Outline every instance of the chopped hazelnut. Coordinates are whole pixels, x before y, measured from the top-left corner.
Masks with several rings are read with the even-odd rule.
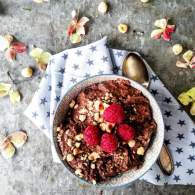
[[[135,140],[130,140],[128,143],[129,147],[131,148],[135,146]]]
[[[96,184],[96,180],[93,179],[92,182],[93,186],[94,185]]]
[[[70,108],[73,108],[75,105],[75,101],[73,99],[69,105]]]
[[[74,158],[75,157],[71,154],[67,154],[66,160],[69,162],[73,160]]]
[[[65,132],[66,135],[68,135],[70,131],[68,128]]]
[[[61,129],[61,127],[57,127],[56,131],[59,132]]]
[[[78,154],[80,153],[78,152],[80,152],[78,148],[74,148],[73,150],[73,154],[74,156]]]
[[[80,177],[82,177],[83,176],[82,171],[81,169],[77,169],[74,171],[76,172],[74,173]]]
[[[78,108],[78,104],[77,103],[74,107],[74,109],[77,109]]]
[[[84,122],[86,118],[86,115],[79,115],[79,120],[82,122]]]
[[[178,55],[182,52],[183,48],[181,44],[175,44],[174,46],[173,44],[172,50],[175,55]]]
[[[93,162],[90,167],[92,168],[90,169],[95,169],[95,164]]]
[[[137,154],[140,155],[144,155],[144,151],[145,152],[143,147],[139,147],[137,150]]]
[[[94,161],[99,158],[100,158],[100,155],[96,152],[92,152],[88,157],[89,160]]]
[[[80,115],[81,114],[86,114],[87,113],[87,109],[86,108],[82,108],[78,111]]]
[[[94,120],[97,121],[99,120],[99,113],[95,113],[94,116]]]
[[[67,140],[67,144],[70,148],[72,145],[72,140],[70,139]]]
[[[83,134],[81,133],[77,135],[76,134],[75,138],[77,141],[81,141],[83,138]]]
[[[79,148],[81,144],[80,142],[76,142],[75,145],[76,148]]]
[[[100,2],[100,4],[98,6],[98,10],[100,13],[105,14],[107,12],[108,8],[108,4],[105,2],[104,1]]]
[[[106,131],[106,132],[110,133],[115,125],[111,123],[107,122],[104,122],[100,124],[100,127],[102,131]]]

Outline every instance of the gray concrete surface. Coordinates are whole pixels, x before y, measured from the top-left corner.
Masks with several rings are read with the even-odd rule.
[[[84,44],[97,40],[103,35],[108,35],[110,46],[117,48],[122,48],[139,51],[143,54],[156,72],[176,97],[181,91],[189,88],[195,85],[195,80],[194,71],[178,69],[175,65],[176,58],[172,53],[170,48],[171,44],[181,42],[186,48],[195,49],[195,33],[194,29],[195,19],[195,0],[188,1],[184,0],[151,0],[151,3],[143,5],[139,0],[110,0],[110,10],[108,14],[104,16],[100,16],[97,12],[98,0],[51,0],[50,3],[36,4],[28,0],[0,0],[0,34],[10,33],[14,35],[20,40],[30,45],[34,45],[49,50],[53,53],[59,52],[65,49],[73,46],[66,41],[66,37],[65,33],[67,25],[70,20],[70,12],[75,8],[80,9],[80,13],[84,14],[90,18],[89,32],[82,42]],[[10,161],[4,160],[0,155],[0,195],[37,195],[86,194],[102,194],[106,195],[115,194],[146,194],[150,195],[155,194],[195,194],[195,187],[189,186],[172,186],[160,187],[149,184],[145,182],[136,182],[126,189],[103,191],[96,189],[89,189],[81,185],[65,173],[62,166],[57,164],[53,163],[51,153],[49,141],[33,124],[22,115],[22,113],[30,101],[37,87],[42,76],[37,70],[36,75],[32,80],[20,83],[18,86],[23,94],[23,100],[18,106],[14,107],[10,104],[8,99],[4,98],[0,100],[0,131],[5,130],[9,132],[20,129],[24,129],[28,132],[29,140],[25,147],[19,149],[17,155]],[[170,16],[178,27],[170,43],[162,41],[151,41],[150,35],[155,19],[164,17],[162,16]],[[35,66],[35,63],[25,54],[18,55],[18,60],[14,63],[8,63],[5,59],[3,53],[0,53],[0,81],[8,81],[6,71],[10,70],[15,79],[23,79],[20,75],[20,70],[24,67],[30,65]],[[130,28],[129,32],[125,35],[117,33],[117,26],[121,21],[129,24]],[[137,34],[138,31],[143,32],[143,37]]]

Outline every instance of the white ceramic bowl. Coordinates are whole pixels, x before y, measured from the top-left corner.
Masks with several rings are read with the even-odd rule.
[[[88,182],[76,176],[70,167],[66,162],[62,160],[62,156],[57,142],[57,136],[56,129],[64,120],[66,113],[69,108],[69,103],[78,95],[80,91],[92,84],[110,80],[122,79],[129,80],[131,84],[131,86],[141,91],[142,91],[143,95],[148,98],[153,113],[153,117],[157,125],[157,130],[153,140],[150,146],[145,155],[145,159],[142,167],[136,170],[130,170],[117,176],[112,178],[108,181],[95,185],[102,188],[110,188],[123,186],[127,185],[136,180],[146,173],[156,161],[158,157],[162,147],[164,139],[164,125],[162,115],[159,107],[156,101],[149,91],[137,82],[131,80],[121,76],[113,75],[103,75],[91,77],[78,83],[67,92],[62,99],[58,106],[54,117],[53,126],[53,142],[57,153],[61,161],[64,165],[66,169],[78,178],[84,182],[89,184]]]

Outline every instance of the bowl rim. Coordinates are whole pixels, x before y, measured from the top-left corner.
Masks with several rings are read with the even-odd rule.
[[[139,83],[126,77],[120,75],[112,74],[105,74],[103,75],[95,75],[80,81],[75,84],[66,91],[58,104],[56,108],[52,122],[52,129],[51,133],[52,137],[51,141],[54,149],[60,161],[60,162],[71,175],[75,177],[81,182],[90,186],[96,187],[97,188],[110,189],[114,189],[128,186],[139,179],[140,178],[146,173],[147,173],[150,168],[154,165],[157,160],[164,142],[164,121],[162,115],[161,109],[156,100],[149,90]],[[162,135],[161,142],[158,146],[159,149],[154,158],[153,161],[147,169],[141,174],[134,178],[134,180],[125,183],[109,186],[104,183],[98,183],[95,185],[82,178],[79,177],[71,171],[71,169],[68,164],[67,166],[65,163],[60,157],[60,155],[58,151],[59,147],[55,138],[54,132],[55,130],[54,122],[58,111],[63,101],[68,94],[75,88],[84,82],[85,82],[96,79],[97,78],[102,78],[100,77],[105,78],[104,77],[108,78],[108,77],[112,78],[109,80],[122,79],[130,81],[130,84],[134,83],[133,84],[132,88],[133,87],[139,90],[143,93],[143,95],[154,100],[155,106],[152,107],[151,102],[150,104],[151,108],[155,107],[155,109],[157,109],[160,114],[160,118],[159,122],[161,126]],[[137,88],[133,85],[139,86],[139,88]],[[125,174],[123,173],[119,174],[119,178],[121,174]],[[98,81],[94,83],[99,83],[99,81]],[[157,124],[158,125],[157,121],[155,121]],[[117,174],[117,176],[114,177],[118,177],[118,176]],[[147,93],[147,95],[144,94]],[[145,93],[142,92],[144,91]]]

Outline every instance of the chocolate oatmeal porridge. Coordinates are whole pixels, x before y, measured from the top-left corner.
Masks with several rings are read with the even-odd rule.
[[[79,93],[75,100],[71,101],[64,123],[57,128],[57,136],[60,149],[64,159],[74,171],[76,175],[94,184],[106,181],[115,176],[131,169],[139,169],[142,165],[144,161],[144,156],[156,131],[157,127],[155,122],[153,119],[149,101],[142,93],[142,92],[130,86],[129,81],[121,79],[116,80],[106,81],[89,86]]]

